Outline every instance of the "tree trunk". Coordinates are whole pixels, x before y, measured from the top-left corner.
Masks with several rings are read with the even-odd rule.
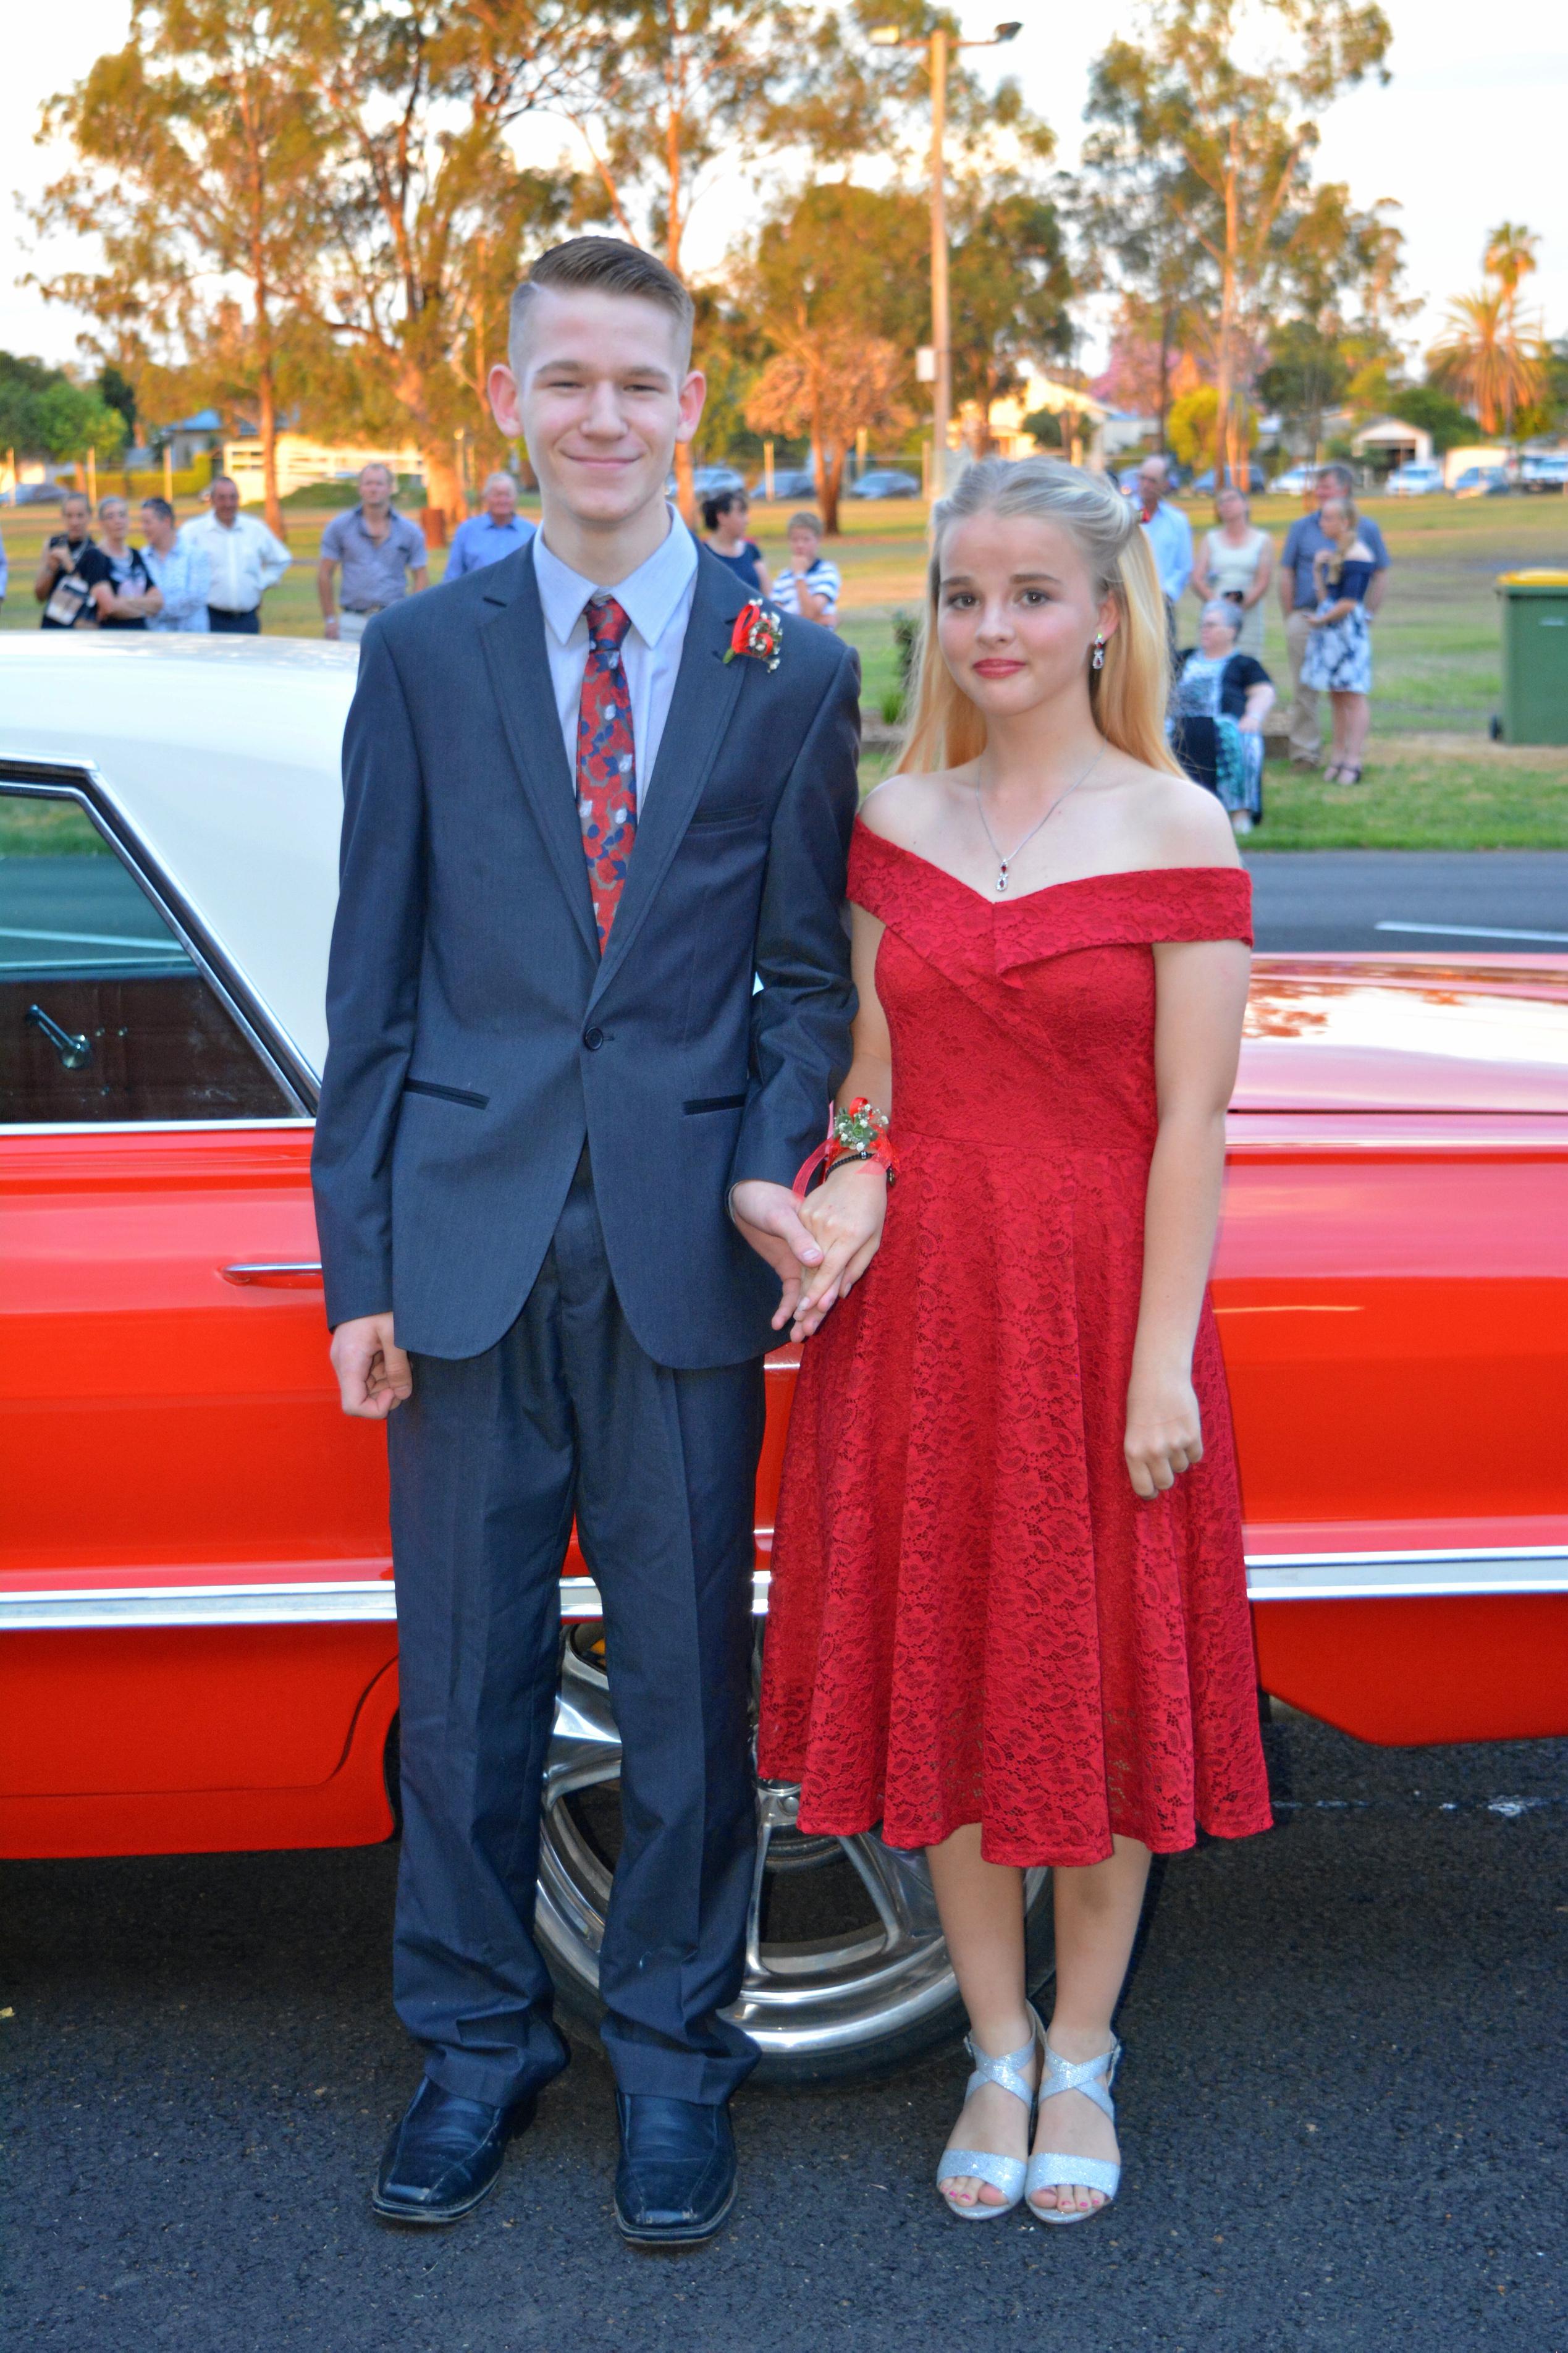
[[[1232,125],[1228,158],[1225,179],[1225,240],[1222,267],[1222,291],[1216,374],[1217,404],[1215,467],[1215,489],[1226,481],[1231,458],[1233,427],[1232,343],[1234,322],[1236,269],[1238,246],[1237,186],[1238,169],[1237,132]]]
[[[287,542],[287,533],[281,511],[278,482],[277,452],[278,428],[271,358],[265,360],[259,373],[258,421],[262,457],[265,519],[268,530],[279,539]]]
[[[1171,311],[1168,304],[1162,303],[1161,312],[1158,386],[1158,439],[1160,451],[1163,452],[1167,445],[1167,425],[1170,404]]]

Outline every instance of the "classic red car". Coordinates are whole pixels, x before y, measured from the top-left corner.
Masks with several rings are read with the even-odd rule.
[[[397,1656],[381,1432],[342,1417],[328,1368],[308,1169],[339,809],[336,753],[354,656],[324,647],[170,638],[93,644],[12,637],[0,643],[0,1853],[18,1857],[350,1844],[393,1835]],[[1239,1431],[1260,1688],[1279,1700],[1378,1743],[1473,1740],[1568,1732],[1568,960],[1261,957],[1258,960],[1215,1284]],[[742,2018],[784,2076],[882,2064],[951,2031],[954,1995],[921,1862],[879,1841],[801,1838],[787,1788],[759,1788],[763,1844]],[[590,1580],[576,1559],[564,1580],[562,1693],[549,1779],[538,1916],[566,2004],[589,2012],[616,1837],[617,1749]],[[770,1362],[772,1409],[758,1498],[756,1611],[765,1616],[770,1520],[795,1364],[786,1349]]]

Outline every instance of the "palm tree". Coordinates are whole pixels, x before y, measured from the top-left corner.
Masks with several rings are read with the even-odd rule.
[[[1522,225],[1504,219],[1489,235],[1483,259],[1484,271],[1501,291],[1508,338],[1517,347],[1519,343],[1517,308],[1520,286],[1526,276],[1536,270],[1539,236]],[[1503,405],[1504,433],[1511,438],[1515,404],[1510,387],[1505,386]]]
[[[1466,403],[1476,415],[1484,431],[1493,434],[1506,418],[1509,430],[1515,410],[1532,402],[1540,391],[1543,371],[1534,345],[1521,341],[1514,327],[1509,295],[1500,288],[1459,297],[1449,305],[1445,332],[1428,354],[1428,373],[1433,381]]]

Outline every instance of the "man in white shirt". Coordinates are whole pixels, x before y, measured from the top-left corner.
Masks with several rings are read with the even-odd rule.
[[[258,519],[239,512],[239,490],[230,477],[216,477],[211,486],[208,513],[187,522],[180,533],[181,544],[205,554],[209,567],[208,627],[216,634],[259,634],[261,597],[289,571],[291,560],[289,551]]]
[[[615,2211],[636,2244],[696,2244],[719,2229],[736,2192],[728,2102],[758,2054],[726,2013],[742,1990],[757,1812],[747,1739],[754,1482],[763,1428],[763,1358],[790,1319],[805,1268],[822,1261],[790,1188],[847,1065],[852,991],[842,908],[857,792],[858,661],[830,632],[789,617],[737,648],[746,586],[692,539],[662,494],[676,443],[696,432],[705,384],[690,364],[691,298],[655,258],[618,240],[580,237],[543,256],[514,300],[510,360],[489,381],[502,435],[526,438],[543,501],[540,533],[517,554],[371,619],[344,739],[344,850],[327,993],[330,1039],[312,1161],[332,1356],[345,1411],[389,1422],[405,1798],[394,1999],[425,2055],[426,2078],[387,2146],[372,2203],[387,2221],[448,2223],[477,2206],[565,2056],[532,1928],[542,1780],[558,1683],[559,1585],[574,1514],[603,1598],[626,1802],[598,1968],[621,2144]]]

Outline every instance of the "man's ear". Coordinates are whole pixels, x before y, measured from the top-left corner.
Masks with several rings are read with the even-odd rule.
[[[706,395],[706,379],[701,371],[692,370],[686,376],[679,394],[679,419],[675,437],[677,443],[689,441],[695,434],[700,423]]]
[[[521,412],[519,386],[510,366],[498,363],[489,372],[488,389],[492,413],[503,437],[510,441],[525,438]]]

